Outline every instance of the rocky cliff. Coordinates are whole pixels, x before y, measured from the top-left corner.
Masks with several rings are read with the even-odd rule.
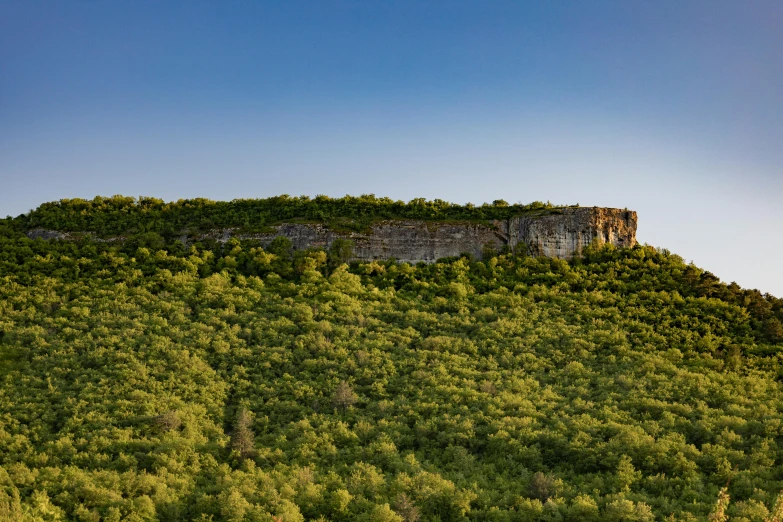
[[[289,238],[296,249],[319,247],[328,248],[336,238],[344,238],[352,241],[355,260],[367,261],[393,258],[406,263],[433,262],[440,258],[469,254],[479,259],[487,248],[496,251],[507,247],[515,251],[525,250],[532,255],[568,259],[594,241],[609,243],[618,247],[633,247],[636,243],[637,214],[633,211],[593,207],[565,208],[557,211],[529,214],[487,224],[465,222],[453,223],[409,220],[392,220],[375,223],[367,233],[338,233],[321,224],[284,224],[274,227],[274,231],[264,234],[236,234],[230,229],[208,236],[219,241],[226,241],[231,237],[260,240],[264,244],[270,243],[275,237],[282,236]]]
[[[388,220],[375,223],[364,233],[334,231],[322,223],[286,223],[275,226],[269,233],[244,234],[232,229],[224,229],[195,237],[182,236],[182,242],[210,238],[224,243],[233,237],[241,239],[255,239],[266,245],[279,236],[289,237],[295,249],[328,248],[337,238],[352,240],[354,259],[362,261],[380,260],[393,258],[403,262],[433,262],[441,258],[468,254],[479,259],[486,250],[498,251],[506,247],[516,252],[525,251],[532,255],[567,259],[595,241],[612,244],[618,247],[633,247],[636,243],[637,214],[633,211],[594,207],[580,207],[544,211],[526,214],[485,224],[473,222],[446,222],[411,220]],[[38,229],[28,231],[28,237],[47,239],[75,239],[85,235]],[[121,236],[102,241],[122,241]]]
[[[633,247],[636,243],[637,214],[633,211],[593,207],[563,209],[562,213],[537,216],[522,216],[509,219],[509,245],[515,249],[520,242],[526,244],[531,254],[559,258],[569,258],[594,241],[609,243],[618,247]]]

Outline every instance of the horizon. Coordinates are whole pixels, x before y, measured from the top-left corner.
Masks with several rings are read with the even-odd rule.
[[[216,200],[270,197],[281,193],[332,196],[369,193],[406,201],[419,197],[459,203],[557,201],[638,211],[638,241],[665,248],[728,282],[783,297],[783,277],[777,260],[783,257],[783,207],[783,120],[778,113],[783,100],[783,64],[776,55],[783,46],[783,4],[769,0],[742,5],[731,1],[556,3],[498,1],[489,5],[470,2],[367,4],[345,0],[285,3],[135,2],[131,4],[97,5],[11,0],[0,5],[0,154],[0,215],[19,215],[49,201],[100,194],[149,194],[168,201],[200,197]]]

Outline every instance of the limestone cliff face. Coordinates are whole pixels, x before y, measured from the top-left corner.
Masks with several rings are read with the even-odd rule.
[[[553,214],[541,216],[522,216],[509,219],[509,242],[512,247],[521,242],[525,243],[532,255],[560,258],[569,258],[594,241],[609,243],[618,247],[633,247],[636,243],[637,214],[633,211],[606,208],[586,207],[564,209],[562,214]]]
[[[255,239],[267,246],[275,237],[282,236],[289,238],[295,249],[320,248],[328,249],[334,240],[340,238],[348,239],[353,242],[354,259],[362,261],[383,260],[394,258],[399,261],[411,263],[424,262],[430,263],[442,258],[467,254],[480,258],[484,248],[488,247],[497,251],[507,244],[507,233],[492,226],[473,223],[460,223],[456,224],[407,220],[391,220],[379,222],[373,225],[368,233],[338,233],[321,224],[283,224],[276,227],[274,232],[263,234],[234,234],[230,229],[206,236],[219,241],[226,241],[232,237],[243,239]]]
[[[433,262],[441,258],[468,254],[479,259],[486,248],[497,251],[507,246],[516,252],[524,248],[531,255],[569,259],[594,241],[612,244],[618,247],[633,247],[636,243],[637,214],[633,211],[592,207],[566,208],[557,213],[530,214],[488,224],[430,222],[410,220],[385,221],[374,224],[368,233],[337,233],[321,224],[283,224],[275,227],[275,232],[266,234],[236,235],[226,230],[213,239],[225,241],[232,237],[259,240],[266,245],[279,235],[290,239],[295,249],[328,248],[335,239],[344,238],[353,241],[355,259],[362,261],[381,260],[393,258],[403,262]]]
[[[529,214],[487,224],[466,222],[454,223],[407,220],[392,220],[376,222],[367,233],[344,233],[335,231],[322,224],[298,224],[286,223],[273,227],[273,232],[257,234],[243,234],[231,229],[224,229],[200,236],[196,239],[212,238],[223,243],[233,237],[258,240],[266,246],[277,236],[289,237],[295,249],[329,248],[335,239],[344,238],[353,241],[354,258],[361,261],[384,260],[392,258],[402,262],[433,262],[441,258],[468,254],[479,259],[487,248],[496,251],[506,247],[518,252],[523,250],[532,255],[569,259],[594,241],[609,243],[618,247],[633,247],[636,243],[637,214],[633,211],[593,207],[579,207]],[[29,237],[48,239],[71,239],[80,235],[40,229],[28,231]],[[110,238],[102,241],[120,241],[124,238]],[[188,243],[188,238],[183,236],[182,241]]]

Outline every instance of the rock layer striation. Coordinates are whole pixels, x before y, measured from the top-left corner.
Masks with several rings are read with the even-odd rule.
[[[637,214],[633,211],[617,209],[593,207],[565,208],[562,213],[537,216],[523,216],[511,218],[509,222],[509,245],[516,249],[520,243],[526,244],[530,254],[564,259],[572,257],[582,249],[595,241],[602,243],[608,243],[618,247],[633,247],[636,243]]]
[[[408,263],[433,262],[441,258],[468,254],[479,259],[487,249],[496,252],[507,247],[516,252],[524,251],[532,255],[569,259],[593,242],[608,243],[618,247],[633,247],[636,243],[637,214],[633,211],[594,207],[578,207],[525,215],[487,224],[466,222],[452,223],[411,220],[393,220],[377,222],[365,233],[346,233],[333,231],[323,224],[282,224],[274,227],[274,232],[263,234],[235,234],[228,229],[210,237],[219,241],[226,241],[232,237],[260,240],[265,245],[280,235],[289,238],[296,249],[327,248],[339,237],[352,241],[354,258],[361,261],[393,259]]]

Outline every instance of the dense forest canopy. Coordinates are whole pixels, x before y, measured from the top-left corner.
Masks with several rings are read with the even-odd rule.
[[[101,236],[129,235],[152,232],[166,236],[184,231],[202,231],[217,228],[234,227],[249,231],[256,230],[287,220],[302,220],[328,222],[336,220],[349,220],[342,225],[361,227],[380,219],[410,219],[452,221],[485,221],[509,218],[523,213],[552,211],[557,208],[549,203],[511,204],[501,200],[479,206],[454,204],[438,199],[431,201],[419,198],[406,202],[366,195],[355,197],[332,198],[325,196],[310,198],[306,196],[294,197],[283,195],[265,199],[240,199],[227,202],[199,198],[167,203],[159,199],[147,197],[134,198],[121,196],[97,197],[91,200],[69,199],[46,203],[17,219],[19,225],[28,229],[38,227],[55,230],[77,232],[93,232]]]
[[[590,248],[571,261],[498,253],[481,259],[455,258],[414,266],[389,262],[345,265],[346,249],[294,251],[284,238],[265,248],[249,240],[185,245],[164,236],[157,244],[30,240],[23,232],[28,225],[119,234],[143,222],[145,201],[130,200],[111,211],[129,218],[100,224],[92,202],[50,204],[18,219],[0,220],[0,520],[155,521],[365,520],[370,521],[683,521],[710,520],[774,521],[777,494],[783,487],[783,300],[730,284],[664,250],[641,245],[632,249]],[[220,215],[192,211],[182,201],[179,226]],[[149,202],[159,224],[167,204]]]

